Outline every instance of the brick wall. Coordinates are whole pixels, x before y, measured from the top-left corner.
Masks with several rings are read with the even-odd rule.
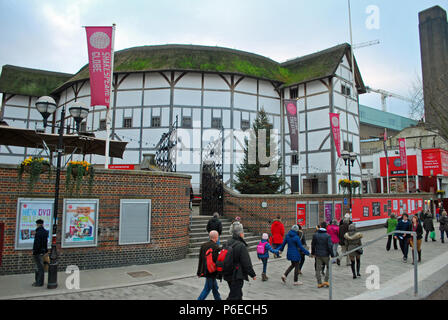
[[[297,194],[289,195],[246,195],[239,194],[225,187],[224,196],[224,215],[232,220],[237,216],[241,217],[244,228],[257,234],[261,234],[265,232],[270,234],[270,227],[273,220],[279,215],[285,227],[285,230],[289,230],[296,222],[296,201],[305,202],[318,202],[319,217],[319,221],[324,221],[324,202],[331,201],[339,201],[343,203],[344,195],[327,195],[323,194],[307,195],[301,195]],[[433,195],[424,193],[412,194],[394,194],[393,199],[408,198],[417,198],[426,200],[430,200]],[[386,194],[371,194],[369,195],[362,195],[363,198],[391,198]],[[342,214],[349,212],[349,205],[343,205]],[[314,228],[304,230],[306,234],[314,233]],[[267,208],[261,207],[262,202],[267,202]],[[353,198],[361,197],[358,195],[354,195]]]
[[[88,269],[114,267],[139,264],[146,264],[170,261],[185,258],[189,242],[188,224],[189,220],[189,194],[190,176],[170,173],[142,171],[103,170],[97,168],[92,193],[88,194],[87,182],[84,182],[79,198],[88,198],[99,199],[98,226],[98,243],[97,247],[79,248],[60,248],[60,234],[62,222],[63,200],[65,196],[65,171],[61,172],[58,225],[58,237],[59,271],[65,270],[67,265],[76,265],[81,269]],[[4,237],[2,261],[0,268],[0,275],[33,272],[32,250],[15,250],[17,203],[17,198],[54,198],[54,188],[55,172],[49,179],[48,174],[42,174],[41,179],[31,192],[27,191],[27,175],[25,175],[21,184],[18,183],[16,166],[0,165],[0,223],[4,223]],[[151,199],[151,243],[134,245],[118,245],[120,199]],[[66,198],[77,198],[68,194]]]

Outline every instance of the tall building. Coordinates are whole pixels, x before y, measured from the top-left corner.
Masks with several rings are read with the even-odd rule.
[[[419,25],[421,54],[424,96],[425,114],[426,123],[432,127],[439,128],[447,127],[447,130],[442,130],[442,134],[446,135],[448,130],[448,117],[444,116],[448,113],[448,25],[446,11],[439,6],[435,6],[419,13]]]

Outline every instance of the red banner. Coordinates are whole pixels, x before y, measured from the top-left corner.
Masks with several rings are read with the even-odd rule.
[[[109,165],[108,167],[109,169],[122,170],[134,170],[135,166],[134,165],[126,164],[122,164],[120,165]]]
[[[341,142],[340,129],[340,125],[339,114],[337,113],[329,113],[330,117],[330,123],[333,136],[336,149],[339,158],[340,156],[341,158]]]
[[[91,94],[91,106],[95,106],[99,105],[109,107],[110,103],[112,70],[113,58],[113,48],[112,44],[113,40],[113,27],[86,27],[89,61],[90,82]]]
[[[291,147],[291,151],[292,150],[298,151],[298,133],[299,127],[298,129],[297,107],[297,101],[295,100],[284,100],[284,104],[286,111],[289,128]]]
[[[434,176],[441,175],[448,176],[448,152],[444,150],[440,149],[426,149],[422,151],[422,158],[423,172],[423,176]]]
[[[401,165],[402,167],[407,168],[406,153],[406,143],[405,138],[399,138],[398,140],[399,144],[399,148]]]
[[[304,227],[306,223],[306,204],[304,203],[297,203],[296,214],[296,221],[297,225]]]

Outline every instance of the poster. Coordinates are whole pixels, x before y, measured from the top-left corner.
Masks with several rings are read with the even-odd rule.
[[[340,127],[340,123],[339,114],[337,113],[329,113],[331,130],[333,135],[333,140],[335,144],[336,151],[339,158],[341,157],[341,140]]]
[[[335,213],[334,218],[338,221],[340,221],[342,218],[342,203],[335,203],[335,209],[334,207]]]
[[[331,203],[325,203],[324,206],[325,221],[326,221],[328,225],[330,223],[332,219],[333,209],[333,204]]]
[[[97,232],[98,200],[96,199],[64,199],[63,233],[62,247],[74,247],[97,246]]]
[[[32,249],[33,245],[36,227],[36,220],[41,219],[44,221],[44,227],[49,233],[48,245],[51,245],[51,234],[53,218],[54,203],[54,199],[42,199],[20,198],[19,197],[17,205],[16,235],[15,249],[20,250]]]
[[[381,216],[381,206],[380,202],[372,202],[372,216]]]
[[[287,116],[287,120],[288,122],[290,135],[291,149],[292,150],[298,151],[298,128],[297,107],[297,100],[284,100],[284,104]]]
[[[296,206],[296,221],[297,225],[299,225],[303,227],[305,227],[306,223],[306,203],[298,203],[297,201]]]
[[[393,210],[396,211],[398,210],[398,200],[393,200]]]
[[[369,207],[365,206],[363,208],[363,217],[369,217]]]

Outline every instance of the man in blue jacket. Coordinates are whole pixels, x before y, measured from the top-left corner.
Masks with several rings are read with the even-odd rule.
[[[327,226],[326,222],[321,222],[320,227],[314,235],[312,240],[311,247],[311,253],[315,258],[316,264],[315,268],[315,272],[318,284],[318,288],[329,287],[329,264],[330,256],[334,258],[333,245],[331,240],[331,236],[326,231]],[[326,271],[324,281],[322,284],[321,273],[322,267],[326,265]]]
[[[403,255],[403,262],[406,263],[408,254],[410,234],[396,233],[394,236],[394,238],[399,240],[400,247],[402,251]],[[399,219],[396,228],[396,230],[403,231],[411,231],[412,229],[411,223],[408,218],[408,214],[404,213],[401,219]]]

